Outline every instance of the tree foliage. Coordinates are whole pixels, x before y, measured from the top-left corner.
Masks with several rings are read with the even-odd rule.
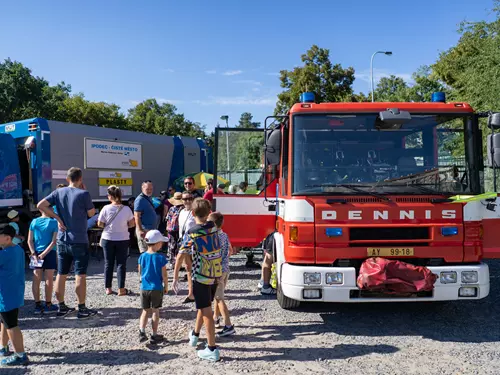
[[[245,113],[242,113],[238,124],[237,127],[242,128],[251,128],[249,129],[255,128],[259,128],[261,124],[260,122],[253,122],[253,116],[252,114],[248,112],[243,112]]]
[[[457,45],[440,54],[439,58],[432,67],[434,73],[447,85],[452,88],[452,99],[469,102],[477,110],[500,110],[500,104],[497,98],[500,91],[500,13],[499,2],[496,2],[496,19],[489,23],[484,21],[478,22],[463,22],[459,29],[461,36]]]
[[[147,99],[129,110],[127,119],[129,123],[128,126],[130,130],[139,131],[156,134],[172,136],[201,137],[205,137],[204,127],[197,123],[192,122],[186,119],[183,114],[177,113],[177,109],[174,105],[167,103],[158,103],[156,99]]]
[[[280,74],[281,87],[285,90],[278,95],[278,100],[275,114],[286,114],[289,108],[298,101],[300,94],[307,91],[315,93],[317,102],[334,102],[351,101],[353,96],[354,69],[352,67],[344,68],[339,64],[333,64],[330,58],[330,51],[314,45],[306,53],[301,56],[303,66],[295,67],[292,71],[282,70]]]
[[[129,110],[127,118],[120,110],[118,105],[112,103],[88,101],[82,93],[71,95],[71,86],[63,82],[52,86],[44,79],[33,75],[30,69],[26,67],[21,63],[6,59],[0,66],[0,123],[35,117],[43,117],[51,120],[138,131],[171,136],[182,136],[206,138],[204,126],[186,119],[183,114],[177,113],[176,107],[170,104],[160,104],[154,99],[145,100]],[[248,119],[251,125],[256,124],[251,122],[251,114]]]
[[[125,129],[127,128],[127,122],[124,115],[120,111],[120,107],[114,104],[110,104],[103,102],[92,102],[85,99],[83,94],[78,94],[73,96],[65,98],[59,105],[59,108],[54,116],[48,117],[51,119],[68,122],[91,125],[95,125],[103,127]]]

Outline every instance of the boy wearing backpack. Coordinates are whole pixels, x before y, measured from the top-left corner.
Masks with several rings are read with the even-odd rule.
[[[182,263],[192,264],[193,293],[196,307],[198,311],[194,329],[189,334],[189,345],[196,348],[202,326],[205,325],[208,344],[204,350],[198,351],[198,358],[217,362],[220,358],[220,354],[215,342],[215,332],[212,305],[217,287],[217,280],[222,276],[221,249],[217,228],[213,222],[207,222],[211,207],[210,201],[202,199],[196,199],[192,206],[192,211],[196,224],[184,234],[174,272],[173,291],[178,292],[178,274]]]

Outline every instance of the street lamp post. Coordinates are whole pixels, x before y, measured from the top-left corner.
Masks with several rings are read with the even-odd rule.
[[[374,53],[373,53],[371,57],[370,69],[371,73],[371,90],[372,102],[374,102],[374,87],[373,68],[373,61],[376,54],[384,54],[389,56],[393,54],[392,53],[391,51],[378,51]]]
[[[229,174],[230,169],[229,158],[229,147],[228,130],[226,130],[226,144],[227,162],[227,166],[228,176]],[[229,117],[228,115],[224,115],[220,117],[221,120],[225,120],[227,129],[229,129],[228,121]]]

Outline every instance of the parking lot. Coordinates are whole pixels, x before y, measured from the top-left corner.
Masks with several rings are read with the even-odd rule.
[[[92,260],[89,282],[89,305],[102,311],[99,317],[79,322],[75,317],[60,318],[34,317],[29,313],[33,307],[30,284],[26,288],[26,305],[22,312],[21,324],[32,363],[25,370],[17,369],[2,370],[2,374],[30,373],[35,374],[154,374],[158,373],[183,374],[279,373],[424,374],[500,374],[499,332],[500,294],[498,284],[500,273],[500,262],[490,262],[492,278],[491,295],[480,301],[443,303],[337,304],[306,304],[296,311],[285,311],[279,307],[274,297],[263,297],[256,290],[260,270],[245,269],[243,256],[233,258],[228,295],[237,335],[219,340],[222,360],[214,364],[203,362],[196,357],[195,350],[187,346],[187,332],[193,325],[195,314],[194,306],[181,303],[186,294],[185,288],[179,296],[171,294],[165,297],[160,330],[169,342],[156,348],[138,343],[139,297],[135,295],[126,297],[106,296],[103,287],[102,262]],[[134,256],[129,261],[128,286],[136,293],[139,288],[138,276],[133,270],[136,260]],[[71,291],[66,300],[71,304],[75,299]],[[73,287],[73,280],[68,283],[68,291]]]

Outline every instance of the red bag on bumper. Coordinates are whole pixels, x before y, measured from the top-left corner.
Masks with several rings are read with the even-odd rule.
[[[362,290],[374,291],[392,294],[398,294],[415,293],[425,291],[432,291],[437,278],[427,267],[415,266],[404,262],[377,257],[367,259],[361,266],[359,275],[357,279],[357,285]]]

